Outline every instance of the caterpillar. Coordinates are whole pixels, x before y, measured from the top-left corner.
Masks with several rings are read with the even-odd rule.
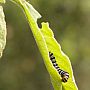
[[[54,53],[49,52],[49,56],[52,63],[54,67],[58,72],[61,76],[62,80],[62,82],[65,82],[63,83],[67,82],[67,81],[69,77],[69,73],[65,71],[64,71],[61,69],[60,68],[56,62],[55,58],[53,54]]]

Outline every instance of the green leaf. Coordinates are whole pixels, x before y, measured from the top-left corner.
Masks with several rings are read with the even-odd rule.
[[[72,71],[73,73],[72,69],[71,64],[69,59],[62,51],[60,46],[56,40],[55,39],[52,31],[49,27],[49,24],[47,23],[42,23],[42,27],[41,31],[43,35],[47,45],[48,51],[53,52],[55,57],[58,64],[61,69],[68,72],[70,76],[69,80],[65,83],[62,83],[63,88],[61,89],[66,90],[77,90],[77,87],[76,87],[73,75]],[[53,79],[53,82],[57,81],[53,78],[52,79]],[[61,78],[57,78],[58,80]],[[56,86],[59,88],[58,85]],[[58,89],[57,89],[55,90],[60,90]],[[58,82],[56,83],[58,84]]]
[[[0,0],[0,3],[5,3],[7,1],[3,0]]]
[[[6,25],[5,21],[4,14],[2,6],[0,6],[0,58],[2,55],[2,53],[5,47],[6,43]]]
[[[75,83],[72,69],[71,64],[69,59],[62,51],[60,46],[56,40],[55,41],[54,35],[52,31],[49,27],[49,24],[48,23],[44,23],[43,21],[42,26],[42,28],[39,28],[37,24],[37,19],[41,17],[39,13],[33,8],[31,4],[30,4],[24,0],[17,0],[19,1],[13,0],[14,1],[22,7],[26,16],[32,31],[33,35],[35,39],[39,49],[44,60],[44,62],[48,71],[49,72],[52,84],[53,84],[54,90],[78,90],[78,89]],[[57,71],[53,66],[51,61],[50,60],[49,55],[49,51],[51,51],[54,55],[56,59],[56,61],[61,69],[68,72],[70,76],[67,82],[65,83],[64,84],[61,80],[61,78]]]

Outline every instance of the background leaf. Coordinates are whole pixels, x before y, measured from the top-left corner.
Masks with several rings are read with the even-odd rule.
[[[6,44],[6,32],[7,34],[6,29],[6,24],[4,16],[4,14],[2,6],[0,6],[0,57],[1,57]]]
[[[5,3],[7,1],[3,0],[0,0],[0,3]]]

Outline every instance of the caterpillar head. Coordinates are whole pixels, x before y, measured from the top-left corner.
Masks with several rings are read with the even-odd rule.
[[[62,78],[62,82],[65,82],[63,83],[67,82],[67,81],[69,77],[69,73],[68,72],[64,72],[61,76]]]

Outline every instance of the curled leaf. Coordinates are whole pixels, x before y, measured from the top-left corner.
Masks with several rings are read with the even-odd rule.
[[[18,0],[20,2],[15,2],[20,5],[21,8],[22,6],[22,10],[23,9],[28,21],[34,37],[36,41],[37,44],[42,56],[47,69],[50,75],[51,80],[54,88],[56,90],[78,90],[77,86],[76,86],[74,78],[72,69],[70,61],[68,57],[62,52],[60,44],[58,43],[54,37],[54,35],[51,29],[50,28],[48,23],[44,23],[43,21],[42,26],[42,28],[39,28],[37,24],[37,19],[41,17],[39,13],[33,8],[31,4],[30,4],[24,0]],[[50,62],[49,51],[53,53],[56,59],[56,61],[61,69],[66,71],[68,72],[70,76],[67,82],[65,83],[64,83],[60,80],[62,79],[60,75],[57,71],[52,64],[51,60]],[[17,0],[15,0],[13,0],[15,1]]]

